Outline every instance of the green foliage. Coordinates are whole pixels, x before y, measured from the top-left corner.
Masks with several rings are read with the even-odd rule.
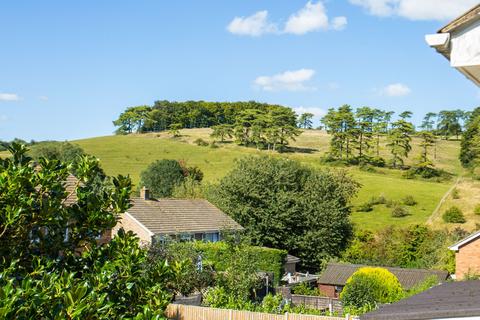
[[[384,266],[393,266],[407,268],[432,269],[443,269],[453,273],[455,261],[453,252],[448,250],[448,246],[456,242],[466,236],[465,230],[454,230],[450,232],[446,230],[431,230],[424,226],[412,226],[405,228],[397,228],[389,227],[380,231],[375,234],[367,231],[358,231],[347,249],[342,255],[342,260],[349,263]]]
[[[39,161],[42,157],[51,160],[57,160],[64,163],[68,163],[75,164],[82,159],[80,158],[85,155],[85,153],[82,148],[77,145],[67,142],[42,142],[32,146],[29,154],[35,161]]]
[[[460,194],[458,189],[456,188],[453,189],[451,194],[453,199],[460,199]]]
[[[209,144],[209,143],[201,138],[198,138],[192,142],[199,146],[208,146]]]
[[[150,106],[138,106],[136,107],[131,107],[127,108],[124,112],[120,114],[119,118],[112,123],[117,127],[116,134],[127,134],[131,133],[135,131],[140,132],[144,131],[144,124],[149,121],[148,116],[152,110]]]
[[[326,170],[316,171],[295,161],[271,157],[249,157],[237,161],[233,170],[209,191],[208,196],[210,200],[244,227],[247,235],[254,245],[283,249],[301,258],[305,267],[316,269],[324,258],[336,256],[347,244],[351,231],[349,201],[356,193],[358,184],[343,172],[334,172]]]
[[[476,215],[480,215],[480,204],[479,204],[475,206],[474,210],[474,214]]]
[[[324,295],[317,287],[313,287],[311,286],[307,283],[303,282],[303,283],[296,285],[292,288],[292,292],[293,294],[311,296],[324,296]]]
[[[424,281],[416,285],[410,289],[405,292],[405,297],[403,298],[407,298],[416,295],[425,291],[437,285],[438,285],[438,279],[436,276],[432,275],[424,280]]]
[[[64,182],[72,168],[56,160],[39,159],[38,165],[34,166],[24,146],[15,143],[9,146],[12,157],[0,161],[0,255],[0,319],[126,319],[148,315],[148,319],[161,319],[165,308],[171,297],[166,287],[171,275],[171,268],[162,260],[150,261],[146,250],[139,247],[139,240],[131,233],[120,232],[110,243],[98,246],[96,238],[115,225],[119,214],[126,211],[130,207],[129,197],[131,190],[130,179],[121,176],[112,179],[112,185],[103,185],[99,191],[94,182],[99,170],[98,163],[95,159],[84,157],[77,163],[76,172],[79,182],[73,191],[77,199],[75,205],[64,202],[69,195],[65,190]]]
[[[373,211],[373,205],[370,201],[359,205],[356,209],[357,212],[369,212]]]
[[[162,159],[164,160],[158,160],[147,167],[141,174],[141,181],[139,187],[143,187],[144,186],[150,190],[152,196],[161,198],[164,197],[170,197],[175,186],[183,182],[185,176],[184,169],[177,160]]]
[[[447,223],[465,223],[466,221],[462,211],[458,207],[454,206],[453,206],[446,210],[442,216],[443,221]]]
[[[401,299],[404,294],[401,284],[395,276],[387,270],[382,268],[369,267],[365,267],[358,270],[348,279],[340,297],[343,303],[346,307],[363,308],[372,309],[376,308],[378,304],[391,303],[395,302]]]
[[[180,131],[183,127],[184,126],[180,123],[174,123],[170,125],[169,126],[169,134],[170,134],[175,138],[180,136]]]
[[[402,199],[403,204],[409,206],[413,206],[417,205],[417,202],[413,196],[409,195],[408,195]]]
[[[407,216],[409,213],[408,209],[402,206],[394,206],[391,212],[392,217],[399,218]]]
[[[211,126],[212,130],[213,130],[210,136],[215,139],[220,138],[220,142],[224,142],[226,138],[232,138],[234,133],[233,126],[228,124],[220,124],[222,125]]]
[[[470,120],[467,125],[466,129],[462,136],[460,156],[460,160],[463,166],[469,168],[473,168],[478,166],[480,158],[480,115],[478,115]]]
[[[298,119],[298,126],[301,128],[308,129],[312,129],[313,125],[312,120],[314,116],[314,114],[310,113],[304,113],[300,115]]]
[[[226,271],[229,267],[229,263],[237,258],[236,257],[235,249],[236,250],[249,257],[249,263],[253,266],[256,271],[271,272],[274,274],[274,283],[278,284],[283,274],[284,263],[286,258],[287,252],[283,250],[273,249],[262,247],[247,245],[234,246],[235,250],[232,251],[232,246],[224,242],[207,243],[203,242],[196,242],[182,245],[188,246],[193,245],[198,251],[202,252],[203,260],[206,265],[211,265],[216,271]]]
[[[404,165],[405,158],[407,158],[412,148],[411,145],[411,136],[414,132],[414,128],[412,124],[404,120],[399,120],[392,124],[392,128],[388,135],[388,140],[387,147],[389,147],[392,157],[391,161],[393,168],[400,167]]]

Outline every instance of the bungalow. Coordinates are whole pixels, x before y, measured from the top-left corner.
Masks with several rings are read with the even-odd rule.
[[[463,279],[467,276],[480,275],[480,231],[479,231],[469,236],[455,244],[449,247],[449,249],[455,252],[455,261],[456,265],[455,278],[459,280]]]
[[[329,263],[324,271],[320,275],[317,281],[319,290],[327,296],[331,298],[338,298],[348,279],[359,269],[366,266],[364,265]],[[431,276],[436,276],[439,282],[445,281],[448,277],[448,272],[444,271],[419,269],[411,269],[391,267],[384,267],[396,276],[404,289],[409,289],[421,283]]]
[[[157,200],[150,197],[148,189],[143,188],[139,197],[132,198],[133,205],[128,211],[121,215],[119,222],[112,231],[112,235],[116,234],[120,228],[129,231],[135,232],[140,239],[142,244],[149,245],[157,241],[162,241],[167,237],[174,237],[184,241],[193,240],[200,240],[214,242],[221,240],[221,230],[237,231],[244,230],[241,226],[220,210],[206,200],[196,199],[185,200],[173,199],[161,199]]]
[[[445,319],[480,319],[480,281],[474,281],[452,282],[442,284],[434,287],[424,292],[392,304],[380,306],[379,309],[365,314],[360,317],[361,320],[410,320]]]
[[[449,60],[452,67],[454,67],[477,85],[480,86],[480,4],[479,4],[441,29],[435,34],[430,34],[425,36],[426,42],[439,53]]]

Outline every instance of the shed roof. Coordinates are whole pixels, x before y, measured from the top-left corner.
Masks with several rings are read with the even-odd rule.
[[[409,289],[424,281],[431,276],[437,276],[439,282],[447,280],[448,275],[447,271],[432,270],[399,268],[393,267],[381,267],[388,270],[397,277],[403,288]],[[349,278],[351,277],[354,272],[363,267],[368,267],[365,265],[349,264],[329,263],[318,279],[318,283],[323,284],[327,284],[340,286],[344,286]]]
[[[360,320],[368,320],[372,319],[379,320],[416,320],[450,318],[457,318],[476,317],[480,316],[480,280],[469,281],[445,283],[432,288],[424,292],[393,304],[381,306],[378,310],[362,315]]]
[[[227,215],[206,200],[195,199],[191,200],[168,199],[152,200],[145,200],[141,198],[133,198],[133,205],[127,212],[154,234],[173,234],[203,232],[213,232],[223,230],[242,230],[242,227]]]

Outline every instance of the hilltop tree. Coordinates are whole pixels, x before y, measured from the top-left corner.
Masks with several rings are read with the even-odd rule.
[[[232,125],[224,124],[220,124],[222,125],[211,126],[212,130],[213,130],[210,136],[215,139],[220,138],[220,141],[223,142],[225,141],[225,138],[232,138],[233,136],[233,129]]]
[[[312,118],[313,120],[314,114],[310,113],[304,113],[302,114],[301,114],[298,120],[298,124],[300,128],[308,129],[312,129],[313,125]]]
[[[253,244],[285,250],[300,257],[305,266],[313,270],[317,270],[322,260],[331,257],[337,256],[347,244],[351,231],[349,202],[356,193],[358,185],[344,173],[325,170],[318,171],[302,165],[298,162],[282,158],[270,157],[244,157],[236,163],[232,171],[225,177],[209,193],[208,198],[245,228],[246,235],[252,240]]]
[[[139,106],[127,108],[125,112],[121,113],[118,119],[112,123],[119,128],[116,130],[117,134],[127,134],[131,133],[135,131],[137,132],[141,132],[145,123],[147,120],[151,111],[152,110],[150,106]]]
[[[390,152],[392,155],[392,165],[395,169],[399,165],[403,166],[404,162],[404,158],[407,158],[411,148],[410,141],[411,143],[411,135],[414,131],[412,124],[404,120],[399,120],[392,124],[392,128],[388,136],[388,142],[386,146],[390,148]]]
[[[413,113],[410,111],[405,111],[401,113],[400,112],[399,116],[402,120],[406,121],[408,119],[412,117]]]
[[[426,131],[431,132],[434,130],[435,126],[435,119],[437,116],[437,114],[432,112],[430,112],[426,114],[422,122],[421,128]]]
[[[368,153],[371,147],[372,141],[374,117],[375,117],[375,111],[369,107],[363,107],[358,109],[356,113],[357,124],[357,128],[355,131],[356,140],[356,144],[358,151],[359,158],[365,157],[363,156]]]
[[[174,137],[179,137],[180,135],[180,131],[183,127],[181,123],[174,123],[169,126],[169,134],[170,134]]]
[[[457,110],[452,111],[444,110],[439,113],[439,118],[438,129],[439,133],[443,136],[446,141],[453,135],[457,136],[457,140],[461,132],[462,126],[461,128],[460,120],[463,114]]]
[[[431,160],[428,157],[429,152],[429,148],[435,145],[436,141],[435,137],[431,132],[427,131],[423,131],[418,134],[421,139],[420,145],[421,149],[421,153],[420,158],[422,163],[426,165],[427,164],[432,164]]]
[[[355,134],[356,124],[352,108],[348,105],[344,105],[337,109],[339,110],[331,109],[330,108],[327,114],[322,120],[328,133],[332,136],[330,143],[330,155],[336,158],[343,159],[344,157],[348,160],[353,157],[353,144],[355,140]]]
[[[480,156],[480,112],[478,112],[479,115],[469,121],[468,121],[465,132],[463,134],[461,143],[460,160],[463,166],[469,168],[473,168],[479,166]],[[480,108],[475,109],[480,111]]]
[[[388,119],[388,113],[378,109],[374,109],[374,113],[373,118],[374,122],[372,128],[376,138],[375,145],[376,143],[376,156],[380,158],[380,139],[382,135],[383,134],[387,133],[389,120]]]

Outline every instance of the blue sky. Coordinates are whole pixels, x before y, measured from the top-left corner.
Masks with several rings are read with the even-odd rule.
[[[114,131],[111,121],[128,106],[151,104],[156,100],[198,100],[221,101],[254,100],[291,106],[299,111],[313,111],[319,117],[324,110],[347,103],[355,107],[366,105],[400,112],[407,109],[414,112],[416,122],[427,112],[450,108],[472,109],[480,104],[479,89],[448,65],[448,61],[426,45],[423,35],[434,32],[451,19],[479,1],[472,0],[337,0],[308,2],[303,0],[181,1],[89,1],[16,1],[0,2],[0,140],[9,140],[15,137],[39,140],[51,139],[66,140],[110,134]]]

